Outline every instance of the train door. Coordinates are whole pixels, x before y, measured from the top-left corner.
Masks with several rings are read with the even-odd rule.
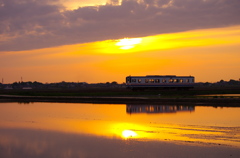
[[[131,83],[131,77],[126,77],[126,82],[127,84]]]

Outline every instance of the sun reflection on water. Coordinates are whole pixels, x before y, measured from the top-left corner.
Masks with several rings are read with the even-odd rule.
[[[57,131],[67,133],[72,133],[93,135],[121,139],[135,139],[143,141],[165,141],[184,142],[198,144],[225,144],[240,147],[239,108],[223,108],[219,109],[208,107],[198,107],[195,112],[195,107],[189,106],[158,106],[140,105],[136,106],[120,105],[100,105],[82,104],[48,103],[36,103],[29,105],[13,103],[2,103],[0,106],[0,128],[7,128],[12,129],[14,128],[21,129],[25,128],[30,129],[41,129],[47,131]],[[131,110],[131,115],[128,114]],[[222,117],[223,115],[229,117]]]
[[[138,135],[137,134],[137,133],[131,130],[125,130],[122,132],[122,136],[125,138],[132,138]]]

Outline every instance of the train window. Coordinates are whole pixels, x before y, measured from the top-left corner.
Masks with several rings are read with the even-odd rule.
[[[145,79],[145,83],[148,83],[149,81],[149,79]]]
[[[187,84],[189,81],[189,79],[186,79]]]
[[[138,83],[141,83],[141,79],[138,79]]]
[[[162,83],[166,83],[166,79],[164,79],[163,78]]]
[[[150,83],[154,83],[154,79],[150,79]]]
[[[183,79],[180,79],[179,82],[182,83],[183,83]]]
[[[136,82],[136,79],[132,79],[132,82]]]
[[[159,79],[155,79],[155,83],[159,83],[161,81]]]
[[[131,83],[130,79],[128,77],[127,79],[127,83]]]
[[[174,80],[173,79],[169,79],[169,83],[173,83]]]

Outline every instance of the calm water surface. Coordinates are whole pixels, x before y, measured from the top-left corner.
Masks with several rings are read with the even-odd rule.
[[[214,107],[197,106],[153,105],[138,105],[124,104],[120,105],[100,104],[62,103],[31,103],[27,104],[21,103],[0,103],[0,157],[194,157],[201,157],[208,154],[208,157],[240,157],[240,108]]]
[[[240,94],[209,94],[207,95],[198,95],[201,96],[214,96],[227,97],[238,97],[236,98],[240,97]]]

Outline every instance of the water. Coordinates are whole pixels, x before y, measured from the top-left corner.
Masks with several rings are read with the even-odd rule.
[[[240,107],[228,107],[219,108],[208,106],[178,105],[141,105],[123,104],[119,105],[101,104],[59,103],[0,103],[0,157],[201,157],[208,154],[208,157],[240,157]]]
[[[209,94],[207,95],[197,95],[200,96],[211,96],[209,97],[214,96],[227,97],[236,97],[236,98],[240,97],[240,94]]]

